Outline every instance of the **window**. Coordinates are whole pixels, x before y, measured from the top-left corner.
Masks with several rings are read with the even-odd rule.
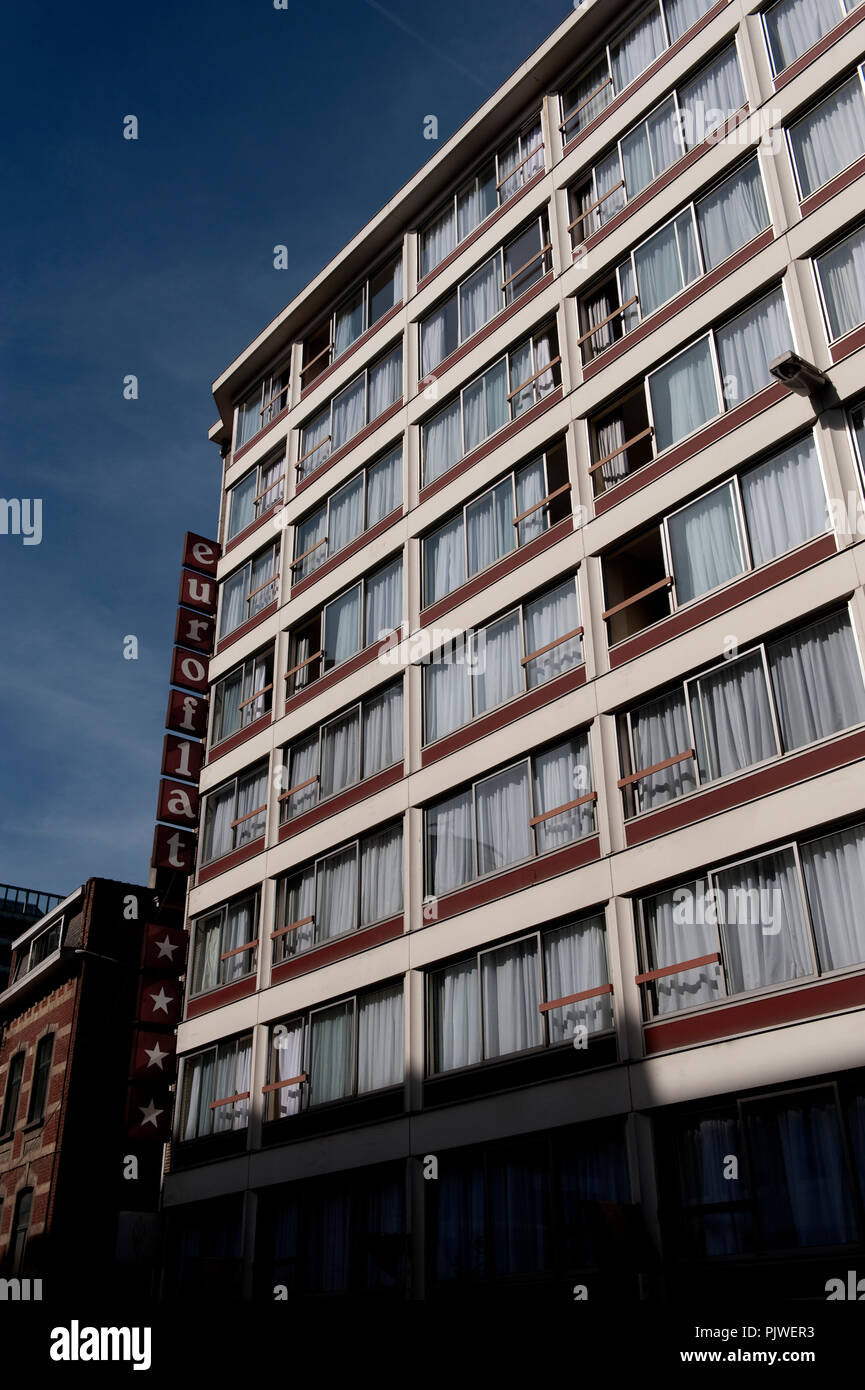
[[[316,681],[324,673],[340,665],[358,652],[380,640],[399,627],[403,619],[402,559],[400,555],[325,605],[324,610],[293,631],[290,647],[292,666],[286,675],[289,682],[287,696]]]
[[[428,1074],[436,1074],[519,1052],[573,1042],[580,1029],[592,1034],[612,1028],[612,1013],[603,916],[597,916],[480,951],[444,969],[432,972],[428,979]],[[569,996],[597,991],[577,1000]]]
[[[215,747],[242,729],[248,727],[271,711],[273,695],[273,650],[269,649],[245,662],[216,684],[213,691],[213,709],[210,740],[211,747]]]
[[[735,47],[731,45],[719,54],[693,78],[674,91],[623,137],[611,151],[594,166],[589,175],[568,188],[572,245],[582,243],[614,216],[632,199],[685,153],[702,142],[745,102],[745,92]]]
[[[266,1119],[281,1119],[312,1107],[401,1085],[404,1072],[403,1039],[403,985],[401,981],[373,991],[362,993],[311,1011],[271,1027]]]
[[[209,863],[238,848],[264,837],[266,825],[267,799],[267,761],[207,794],[204,799],[202,863]]]
[[[560,441],[469,503],[457,515],[423,539],[423,570],[424,604],[428,606],[456,589],[475,574],[487,568],[515,549],[528,543],[572,512],[565,442]]]
[[[285,765],[288,789],[280,794],[281,822],[286,823],[327,798],[370,778],[380,771],[403,761],[403,689],[399,681],[341,713],[286,750]]]
[[[750,1098],[722,1108],[691,1114],[675,1122],[669,1174],[679,1191],[667,1207],[679,1226],[678,1241],[684,1255],[710,1258],[843,1245],[857,1239],[856,1180],[847,1155],[856,1150],[857,1122],[865,1111],[865,1095],[850,1086],[846,1105],[837,1083],[819,1087]],[[740,1154],[738,1177],[724,1178],[724,1154]]]
[[[550,269],[550,240],[546,212],[543,212],[500,248],[479,267],[461,281],[449,296],[420,322],[421,368],[424,377],[431,373],[461,344],[478,332],[508,305],[518,298]]]
[[[274,964],[325,942],[403,913],[403,844],[401,823],[395,823],[321,857],[298,872],[280,880],[278,887],[277,927],[272,934]]]
[[[761,644],[706,671],[620,717],[620,731],[626,764],[625,813],[632,815],[667,803],[704,785],[831,736],[865,721],[865,688],[849,612],[843,609],[773,641]],[[644,771],[662,764],[656,772]]]
[[[20,1276],[25,1268],[25,1257],[32,1209],[33,1195],[33,1188],[24,1188],[17,1194],[8,1250],[11,1277]]]
[[[278,372],[265,377],[237,408],[234,450],[239,450],[275,419],[289,405],[289,374],[287,367]]]
[[[422,427],[423,481],[426,485],[441,476],[486,439],[544,398],[562,382],[556,325],[551,323],[506,354],[462,390],[460,395],[426,421]]]
[[[425,857],[427,893],[438,898],[473,880],[592,834],[595,822],[588,735],[584,732],[505,768],[428,807],[425,813]]]
[[[865,928],[858,907],[865,884],[865,824],[814,839],[783,845],[771,852],[708,871],[706,875],[641,901],[640,906],[641,944],[646,973],[686,965],[657,979],[638,978],[646,993],[647,1018],[710,1004],[722,999],[813,977],[865,961]]]
[[[64,921],[62,917],[42,930],[20,949],[16,952],[12,972],[12,983],[16,982],[43,963],[50,956],[60,948]]]
[[[254,468],[238,483],[229,490],[227,500],[227,524],[226,539],[230,541],[262,517],[283,498],[285,477],[285,453],[283,448],[279,454]]]
[[[714,329],[650,373],[644,384],[588,421],[594,461],[590,468],[597,493],[621,481],[650,460],[770,384],[769,363],[794,344],[783,288],[778,287],[723,325]]]
[[[468,722],[579,665],[583,659],[576,584],[573,577],[483,627],[455,640],[424,665],[424,742],[432,742]]]
[[[184,1058],[180,1127],[180,1140],[185,1141],[246,1129],[248,1120],[252,1036],[246,1036],[222,1043]]]
[[[587,127],[608,104],[643,73],[659,55],[678,40],[711,6],[712,0],[655,0],[622,32],[616,35],[567,88],[561,94],[562,121],[560,126],[565,144]]]
[[[865,99],[862,70],[858,67],[853,76],[812,110],[789,127],[788,139],[801,201],[805,199],[862,156],[865,152]]]
[[[854,453],[859,466],[860,479],[865,477],[865,406],[859,405],[849,411],[848,418]],[[865,527],[861,525],[861,519],[854,515],[847,524],[849,529],[851,524],[860,526],[859,535]]]
[[[538,115],[481,167],[478,171],[448,202],[420,233],[421,278],[426,276],[499,207],[511,199],[536,173],[544,168],[543,141],[540,115]]]
[[[580,299],[581,346],[584,363],[591,360],[691,284],[727,259],[771,225],[758,160],[754,157],[709,193],[685,209],[641,243],[607,278]]]
[[[811,433],[765,461],[723,483],[663,519],[658,530],[642,535],[604,558],[604,573],[610,643],[619,642],[678,608],[824,533],[827,525],[827,502],[814,438]]]
[[[338,450],[401,398],[403,385],[402,347],[401,343],[362,372],[301,428],[300,457],[296,466],[299,481],[307,478],[321,467]]]
[[[36,1051],[28,1116],[28,1123],[35,1123],[43,1119],[48,1095],[54,1040],[54,1034],[50,1033],[40,1038]]]
[[[299,522],[295,530],[292,580],[295,584],[311,575],[319,566],[346,547],[357,537],[377,524],[402,506],[402,447],[401,443],[331,494],[325,503]]]
[[[322,325],[305,339],[303,351],[302,384],[305,390],[362,336],[402,300],[402,251],[350,293]]]
[[[12,1132],[16,1122],[25,1058],[25,1053],[23,1049],[14,1055],[9,1064],[3,1110],[2,1126],[0,1130],[4,1135]]]
[[[841,22],[845,15],[855,8],[860,0],[780,0],[763,11],[762,19],[772,70],[777,75],[781,73]]]
[[[200,918],[195,922],[194,955],[192,971],[191,991],[193,995],[204,993],[255,973],[257,966],[258,946],[257,927],[259,907],[258,893],[254,893],[224,905]]]
[[[254,617],[278,598],[279,586],[279,573],[277,569],[278,543],[274,543],[254,557],[222,583],[219,625],[219,638],[223,638]]]
[[[860,228],[835,247],[814,260],[830,341],[837,340],[865,321],[865,228]]]

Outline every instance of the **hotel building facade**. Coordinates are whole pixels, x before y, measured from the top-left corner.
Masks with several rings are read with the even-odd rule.
[[[459,1298],[493,1295],[635,1299],[710,1292],[814,1298],[865,1255],[865,514],[862,509],[865,415],[865,8],[846,0],[657,0],[631,8],[594,0],[580,6],[214,384],[223,465],[218,610],[197,861],[189,895],[190,957],[166,1206],[170,1233],[167,1296]]]

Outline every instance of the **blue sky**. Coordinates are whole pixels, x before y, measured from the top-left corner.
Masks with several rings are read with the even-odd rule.
[[[423,139],[423,116],[435,113],[443,142],[569,13],[566,0],[445,0],[423,7],[400,0],[350,0],[274,9],[272,0],[73,5],[48,2],[7,7],[3,23],[7,65],[2,92],[6,209],[2,234],[2,497],[43,499],[42,544],[0,534],[0,881],[66,894],[91,875],[147,881],[184,531],[216,534],[220,457],[206,435],[215,415],[209,383],[439,147]],[[274,271],[272,247],[287,244],[291,269]],[[138,116],[139,140],[122,139],[123,116]],[[123,377],[139,376],[139,400],[123,400]],[[126,634],[139,638],[139,660],[122,659]]]

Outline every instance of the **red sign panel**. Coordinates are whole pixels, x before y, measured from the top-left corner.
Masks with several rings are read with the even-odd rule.
[[[127,1108],[127,1131],[129,1138],[140,1140],[154,1139],[162,1143],[170,1138],[171,1124],[171,1097],[165,1082],[157,1080],[136,1082],[129,1088]]]
[[[176,644],[209,654],[213,651],[215,636],[215,618],[180,607],[177,616],[174,640]]]
[[[206,731],[208,701],[200,695],[185,694],[180,691],[170,690],[168,709],[165,722],[167,728],[173,731],[203,738]]]
[[[170,869],[187,875],[192,874],[194,869],[195,837],[191,831],[179,828],[157,825],[155,830],[153,850],[151,861],[152,867]]]
[[[173,1034],[136,1029],[133,1039],[132,1074],[133,1078],[145,1078],[151,1082],[157,1081],[170,1082],[176,1078],[176,1039]]]
[[[186,953],[188,938],[186,932],[179,928],[169,927],[160,924],[150,923],[145,925],[142,968],[182,972],[185,966]]]
[[[181,570],[181,579],[179,603],[210,614],[215,613],[217,605],[217,586],[215,578],[207,577],[185,568]]]
[[[183,825],[193,829],[197,826],[199,807],[199,794],[197,788],[190,785],[163,779],[160,783],[157,818],[178,825]]]
[[[200,655],[174,647],[170,680],[173,685],[179,685],[198,692],[206,692],[208,685],[207,675],[209,663],[206,658]]]
[[[218,543],[200,536],[194,533],[186,533],[182,563],[209,574],[215,574],[221,551]]]
[[[199,780],[203,757],[203,747],[201,743],[172,735],[167,735],[164,740],[161,772],[168,777],[181,777],[195,782]]]
[[[178,979],[170,976],[142,977],[139,988],[139,998],[136,1015],[137,1021],[142,1024],[175,1027],[179,1019],[182,990]]]

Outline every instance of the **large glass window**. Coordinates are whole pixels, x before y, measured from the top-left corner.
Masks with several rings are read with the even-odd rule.
[[[252,1041],[251,1034],[190,1055],[183,1060],[183,1077],[181,1091],[180,1140],[185,1141],[246,1129],[248,1121]]]
[[[209,863],[238,848],[263,837],[265,833],[267,806],[267,763],[264,762],[204,797],[202,863]]]
[[[225,904],[196,920],[194,927],[194,940],[191,991],[194,996],[217,988],[254,973],[257,967],[258,945],[257,929],[259,905],[258,894],[254,893]]]
[[[862,70],[857,68],[856,72],[840,87],[788,128],[788,138],[801,200],[805,199],[862,156],[865,152],[865,99]]]
[[[842,21],[845,15],[855,8],[860,0],[780,0],[763,11],[762,18],[773,72],[778,75],[804,54]]]
[[[283,449],[274,457],[253,468],[242,480],[229,490],[226,501],[227,513],[226,539],[231,540],[251,526],[282,500],[284,493],[285,471],[285,454]]]
[[[380,321],[402,298],[402,254],[401,252],[349,294],[317,329],[306,337],[303,349],[302,385],[305,390],[362,336],[370,328]]]
[[[398,509],[402,503],[402,448],[400,444],[333,492],[324,503],[300,522],[295,529],[294,545],[295,557],[292,563],[292,583],[300,582],[358,537]]]
[[[322,943],[401,913],[403,909],[403,844],[401,823],[396,823],[345,845],[281,880],[278,887],[277,926],[272,934],[274,964]]]
[[[502,357],[461,391],[460,395],[428,419],[422,427],[423,481],[426,485],[441,476],[486,439],[552,392],[562,382],[556,325],[550,323]]]
[[[289,405],[289,370],[285,368],[278,372],[266,376],[246,398],[237,406],[234,450],[239,450],[275,419]]]
[[[320,801],[373,776],[378,772],[403,761],[403,695],[401,680],[338,715],[295,744],[286,752],[285,773],[287,777],[287,789],[280,794],[281,821],[285,823],[309,809]]]
[[[291,665],[286,677],[288,695],[316,681],[320,676],[398,628],[403,620],[402,555],[400,555],[325,605],[323,610],[292,631],[290,645]]]
[[[865,228],[860,228],[839,244],[815,259],[815,264],[830,340],[838,339],[865,321]]]
[[[220,585],[219,638],[223,638],[254,617],[278,597],[278,544],[273,544],[246,563]]]
[[[588,735],[584,732],[488,776],[428,807],[425,813],[425,862],[427,893],[437,898],[472,880],[593,833],[595,822]]]
[[[298,480],[305,479],[321,467],[331,455],[352,439],[368,424],[376,420],[402,396],[403,386],[402,344],[400,343],[341,390],[329,403],[302,427],[300,443],[300,456],[296,466]]]
[[[215,747],[234,734],[254,723],[271,711],[273,695],[273,651],[269,649],[245,662],[217,683],[213,689],[210,743]]]

